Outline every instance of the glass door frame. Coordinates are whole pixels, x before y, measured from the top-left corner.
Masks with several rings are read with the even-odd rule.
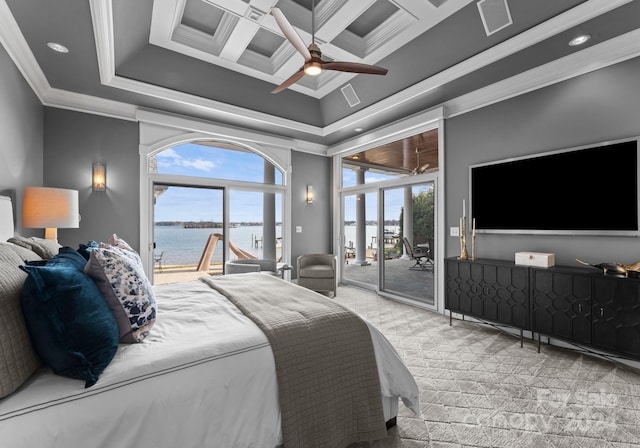
[[[384,242],[384,190],[393,188],[408,187],[429,183],[433,183],[436,193],[436,204],[434,230],[435,248],[434,261],[434,302],[433,306],[385,291],[383,287],[383,263],[377,263],[377,283],[374,290],[380,295],[391,298],[395,300],[436,311],[443,309],[442,293],[444,257],[443,250],[444,237],[443,232],[444,225],[443,196],[441,185],[441,177],[439,172],[411,176],[407,176],[369,184],[365,184],[341,188],[337,192],[340,206],[337,211],[336,228],[336,244],[334,250],[340,260],[344,260],[345,255],[344,238],[344,199],[346,195],[363,194],[377,192],[377,250],[378,254],[382,253]],[[372,289],[370,285],[352,281],[344,278],[344,263],[338,263],[338,278],[341,283]],[[341,161],[339,170],[342,170]]]
[[[444,255],[447,251],[445,229],[445,175],[446,171],[445,148],[445,109],[440,106],[416,114],[406,119],[359,134],[355,137],[338,144],[328,149],[326,154],[333,157],[334,226],[334,253],[343,255],[344,248],[340,246],[344,234],[342,228],[343,223],[342,196],[343,192],[352,192],[354,187],[346,188],[342,186],[342,180],[343,158],[370,149],[410,136],[437,128],[438,132],[438,172],[429,174],[424,174],[398,179],[363,186],[375,188],[385,186],[404,185],[403,182],[412,183],[433,180],[437,195],[436,200],[438,204],[436,211],[435,236],[436,253],[435,264],[440,267],[434,280],[435,284],[434,296],[435,308],[438,312],[444,313]],[[342,272],[343,264],[339,263],[338,278],[342,280]],[[403,301],[402,297],[396,300]],[[417,306],[422,305],[411,302]]]
[[[157,180],[153,180],[151,191],[152,191],[151,222],[151,229],[150,238],[154,251],[156,250],[155,231],[155,214],[156,204],[153,203],[156,186],[178,187],[187,188],[200,188],[210,190],[220,191],[222,194],[222,204],[223,226],[224,232],[228,231],[228,225],[226,217],[228,206],[228,194],[225,187],[221,186],[203,185],[187,185],[183,183],[172,183],[160,182]],[[223,246],[222,259],[222,266],[224,270],[224,263],[229,259],[226,245]],[[154,284],[155,266],[153,266],[149,271],[148,276],[149,280]],[[176,178],[181,176],[172,176]]]
[[[290,213],[286,198],[289,194],[289,188],[285,185],[264,184],[251,182],[226,180],[153,173],[146,173],[149,184],[148,192],[144,193],[146,197],[140,203],[146,204],[149,209],[147,213],[148,219],[140,224],[141,230],[146,229],[145,241],[151,252],[153,251],[154,232],[153,223],[153,194],[155,185],[172,185],[185,187],[208,188],[223,190],[223,233],[229,236],[229,217],[230,191],[246,191],[264,193],[281,193],[283,198],[281,214],[282,218],[282,256],[283,262],[290,263],[289,224],[290,220],[285,218]],[[230,260],[229,247],[225,240],[224,245],[223,260]],[[153,265],[149,264],[145,271],[153,284]],[[141,247],[145,243],[141,237]]]
[[[419,300],[410,298],[392,290],[388,290],[384,288],[385,282],[385,257],[379,258],[378,269],[378,291],[380,295],[394,298],[401,301],[405,301],[428,309],[437,310],[437,299],[436,295],[438,282],[438,268],[442,265],[435,262],[439,248],[436,240],[434,242],[435,250],[432,256],[434,260],[433,267],[433,277],[434,283],[432,293],[434,297],[434,304],[430,305]],[[378,221],[383,227],[382,232],[384,232],[384,222],[387,217],[384,212],[385,206],[384,197],[386,191],[403,189],[430,184],[435,191],[434,202],[434,241],[438,233],[438,195],[436,177],[428,174],[419,176],[410,176],[414,182],[393,186],[386,185],[380,188],[379,200],[382,201],[380,205]],[[378,235],[379,246],[378,253],[383,253],[384,249],[384,235]],[[409,217],[405,213],[404,220]],[[420,182],[415,182],[415,179],[420,179]],[[414,243],[413,237],[409,240]]]
[[[344,216],[345,200],[346,196],[356,196],[361,194],[365,196],[371,193],[375,193],[376,199],[376,214],[375,218],[378,223],[380,219],[380,193],[378,187],[365,184],[355,187],[351,187],[340,192],[340,226],[340,230],[338,234],[339,243],[335,252],[338,256],[338,260],[342,261],[338,265],[338,276],[339,282],[377,291],[379,290],[379,282],[375,285],[348,279],[344,279],[344,260],[346,260],[346,238],[344,232]],[[380,240],[380,226],[377,224],[376,243],[379,244]],[[379,247],[374,249],[380,254]],[[377,277],[380,277],[378,272]],[[365,220],[366,221],[366,213]]]
[[[189,185],[218,186],[233,188],[253,188],[259,192],[282,192],[282,252],[283,262],[291,264],[291,245],[292,193],[291,188],[292,168],[291,155],[292,151],[290,139],[274,137],[266,138],[264,134],[240,130],[220,124],[146,110],[138,110],[135,115],[139,125],[139,199],[140,206],[139,221],[139,251],[145,272],[150,273],[154,267],[152,235],[153,226],[151,215],[153,204],[153,182],[185,183]],[[180,180],[173,177],[164,178],[150,171],[150,160],[153,155],[178,144],[201,141],[226,143],[241,147],[260,155],[282,172],[282,185],[276,185],[203,178],[195,178],[180,176]]]

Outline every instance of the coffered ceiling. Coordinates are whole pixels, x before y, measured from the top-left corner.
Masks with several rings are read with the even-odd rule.
[[[312,32],[326,59],[375,64],[463,7],[469,4],[471,0],[396,1],[380,0],[320,0],[312,13],[312,0],[266,0],[238,1],[208,0],[167,0],[154,2],[149,42],[163,48],[185,54],[204,61],[278,85],[301,67],[302,57],[284,37],[274,18],[269,12],[272,6],[280,8],[307,46],[312,42]],[[304,78],[290,89],[316,98],[322,98],[350,81],[356,75],[339,72],[327,72],[322,76]],[[312,18],[315,14],[315,30],[312,29]]]
[[[316,0],[314,15],[311,0],[0,0],[0,41],[44,104],[135,120],[139,110],[159,110],[289,139],[295,147],[326,148],[381,126],[441,105],[447,116],[453,116],[640,55],[640,0]],[[325,59],[378,65],[390,70],[386,76],[325,71],[316,77],[306,76],[279,95],[270,92],[301,67],[305,60],[285,38],[270,11],[274,6],[280,9],[307,46],[314,38]],[[583,46],[569,47],[568,41],[580,34],[589,34],[592,38]],[[53,41],[68,47],[69,53],[56,53],[45,45]]]

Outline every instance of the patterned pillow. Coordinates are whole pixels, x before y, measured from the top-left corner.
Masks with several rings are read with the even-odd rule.
[[[89,260],[84,270],[95,282],[112,311],[118,323],[120,338],[120,342],[127,343],[141,342],[149,333],[155,321],[156,315],[156,304],[152,287],[144,272],[140,258],[137,253],[114,246],[96,248],[91,250]]]
[[[106,244],[101,244],[101,247],[114,246],[128,251],[137,253],[126,241],[119,237],[114,233],[114,234],[108,239]]]

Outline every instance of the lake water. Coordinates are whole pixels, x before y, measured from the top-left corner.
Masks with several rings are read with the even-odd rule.
[[[154,226],[156,248],[154,253],[159,254],[164,251],[163,260],[166,265],[185,265],[198,264],[207,242],[210,234],[215,233],[224,233],[221,228],[190,228],[186,229],[181,226]],[[230,241],[239,248],[253,254],[260,259],[262,255],[262,244],[255,245],[256,239],[261,241],[263,231],[261,226],[241,226],[230,229]],[[219,241],[211,258],[211,262],[222,262],[223,244]],[[281,227],[276,225],[276,236],[279,237],[281,233]]]
[[[154,253],[159,254],[164,251],[163,260],[166,265],[194,265],[198,264],[210,234],[215,233],[223,233],[221,229],[212,228],[196,229],[192,228],[186,229],[181,226],[154,226],[156,248]],[[262,226],[240,226],[229,229],[231,242],[241,249],[254,254],[258,258],[262,258],[262,244],[255,245],[256,238],[261,243],[263,231]],[[369,247],[377,233],[377,226],[367,225],[366,230],[366,243]],[[345,239],[347,245],[350,240],[355,243],[356,231],[355,226],[345,226]],[[211,262],[222,262],[223,245],[220,241],[216,246]],[[276,226],[276,236],[281,237],[281,226]],[[392,232],[397,232],[397,227],[385,227]]]

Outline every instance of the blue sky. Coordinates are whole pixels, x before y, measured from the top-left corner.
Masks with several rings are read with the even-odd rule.
[[[237,151],[196,144],[188,143],[158,153],[156,157],[159,173],[189,176],[258,182],[264,182],[264,158],[251,152]],[[171,187],[157,198],[154,217],[156,222],[161,221],[222,221],[222,190],[203,188]],[[262,221],[262,207],[263,193],[239,191],[230,191],[230,222],[253,221]],[[385,217],[389,219],[398,219],[403,202],[403,188],[387,190],[385,198]],[[377,202],[376,194],[368,194],[366,202],[366,216],[368,220],[376,219]],[[345,220],[355,220],[355,201],[353,197],[347,199],[345,206]],[[345,186],[356,185],[355,174],[352,170],[344,169],[343,180]],[[381,174],[368,172],[365,179],[366,184],[391,178]],[[276,198],[277,221],[282,221],[280,216],[282,195],[278,194]],[[276,169],[276,184],[282,184],[282,174]],[[414,187],[414,195],[419,190]]]

